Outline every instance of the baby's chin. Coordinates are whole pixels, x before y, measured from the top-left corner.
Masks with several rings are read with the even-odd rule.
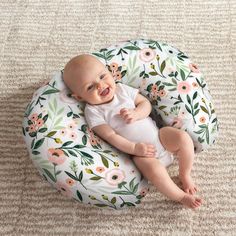
[[[110,103],[114,98],[115,91],[115,87],[109,87],[109,93],[106,95],[104,100],[106,100],[102,103]]]

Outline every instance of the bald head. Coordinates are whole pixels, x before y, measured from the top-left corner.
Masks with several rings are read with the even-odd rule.
[[[95,57],[88,54],[82,54],[80,55],[75,57],[70,60],[66,65],[64,69],[63,78],[64,81],[66,85],[70,88],[72,92],[76,93],[76,85],[78,86],[79,83],[81,78],[89,76],[89,74],[93,69],[94,65],[101,64],[102,67],[104,65],[97,59]]]

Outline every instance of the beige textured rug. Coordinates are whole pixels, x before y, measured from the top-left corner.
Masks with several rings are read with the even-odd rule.
[[[236,0],[157,0],[116,0],[63,0],[0,0],[0,9],[0,146],[0,235],[140,235],[177,235],[184,236],[236,235],[236,105],[235,101],[236,81]],[[82,205],[60,195],[45,182],[41,178],[30,160],[21,135],[21,124],[24,111],[35,89],[56,70],[61,69],[69,58],[83,52],[90,52],[124,39],[149,38],[166,42],[186,52],[193,62],[197,63],[204,74],[214,100],[214,104],[220,123],[220,135],[216,143],[211,149],[197,155],[193,175],[200,188],[200,193],[204,200],[204,205],[197,211],[188,210],[162,196],[152,186],[150,192],[139,207],[121,211],[103,210]],[[168,169],[172,177],[176,178],[178,172],[176,164]]]

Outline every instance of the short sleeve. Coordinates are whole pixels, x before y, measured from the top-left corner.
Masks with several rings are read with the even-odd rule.
[[[86,121],[90,129],[91,129],[96,126],[103,124],[106,124],[107,123],[104,118],[103,116],[96,107],[94,107],[90,105],[86,105],[84,112]]]
[[[121,84],[120,82],[119,86],[120,85],[122,89],[128,96],[129,97],[134,101],[136,97],[139,92],[139,90],[130,86],[129,86],[125,84]]]

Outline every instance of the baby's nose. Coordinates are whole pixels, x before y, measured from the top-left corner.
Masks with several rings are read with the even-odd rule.
[[[97,84],[97,89],[101,89],[102,88],[102,84],[103,83],[99,82]]]

